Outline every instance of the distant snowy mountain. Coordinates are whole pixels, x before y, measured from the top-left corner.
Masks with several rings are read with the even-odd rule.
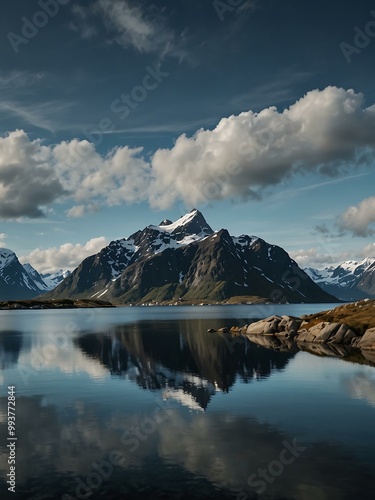
[[[42,274],[41,277],[47,287],[46,290],[52,290],[61,282],[68,276],[72,273],[68,270],[60,270],[54,273],[52,273]]]
[[[46,284],[42,276],[31,264],[27,263],[23,265],[23,266],[25,270],[33,281],[38,289],[41,291],[46,291],[50,290]]]
[[[260,296],[276,301],[305,302],[334,302],[336,299],[323,291],[304,273],[282,248],[269,244],[255,236],[232,237],[225,228],[215,233],[198,210],[193,210],[176,221],[164,220],[158,226],[150,225],[127,238],[113,241],[97,254],[87,258],[51,292],[46,294],[44,298],[92,298],[109,300],[119,304],[182,299],[221,301],[233,296]]]
[[[54,289],[57,285],[72,272],[68,270],[60,270],[54,273],[41,274],[34,268],[28,263],[22,265],[30,277],[34,282],[41,292],[50,291]]]
[[[0,300],[4,301],[9,300],[19,300],[32,298],[41,293],[42,288],[38,280],[34,281],[33,275],[33,268],[27,270],[22,266],[14,252],[8,249],[0,248]]]
[[[13,251],[5,248],[0,248],[0,301],[17,300],[22,300],[31,299],[53,289],[59,283],[70,274],[70,271],[60,271],[52,275],[42,275],[28,263],[22,265]]]
[[[328,267],[322,270],[314,269],[310,268],[304,270],[311,278],[316,283],[324,290],[336,296],[342,300],[356,300],[368,297],[375,297],[375,258],[367,258],[360,261],[347,261],[342,263],[336,267]]]

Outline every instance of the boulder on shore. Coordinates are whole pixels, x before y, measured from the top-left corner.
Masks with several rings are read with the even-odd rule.
[[[252,339],[257,336],[264,336],[276,338],[281,342],[293,341],[299,344],[305,343],[326,344],[334,349],[334,346],[347,346],[375,351],[375,327],[368,328],[369,324],[375,324],[375,300],[364,300],[351,304],[346,304],[327,311],[301,317],[285,316],[274,315],[242,327],[233,327],[229,330],[232,334],[245,335]]]
[[[360,339],[360,340],[357,344],[359,348],[364,349],[375,350],[375,328],[369,328],[365,333]]]

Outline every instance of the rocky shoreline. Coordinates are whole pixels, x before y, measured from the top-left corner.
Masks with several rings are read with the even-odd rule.
[[[333,309],[312,315],[300,317],[274,315],[241,327],[223,328],[218,331],[228,332],[234,335],[245,336],[250,340],[266,347],[278,347],[283,346],[288,349],[295,347],[302,349],[303,345],[316,344],[335,347],[339,346],[355,348],[363,350],[375,350],[375,300],[366,299],[354,303],[346,304]]]

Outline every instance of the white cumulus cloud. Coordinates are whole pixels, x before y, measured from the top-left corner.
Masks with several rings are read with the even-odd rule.
[[[98,204],[89,204],[87,205],[75,205],[69,209],[65,212],[68,217],[73,218],[80,218],[88,214],[91,214],[96,212],[99,211],[100,207]]]
[[[375,106],[365,108],[363,95],[336,87],[328,87],[323,90],[313,90],[281,113],[274,106],[257,113],[248,111],[222,119],[213,130],[200,129],[192,136],[180,135],[171,148],[158,149],[151,158],[145,156],[142,147],[133,148],[126,146],[116,147],[104,154],[100,154],[91,142],[75,139],[48,146],[43,145],[41,140],[30,140],[24,131],[15,131],[0,139],[0,218],[39,217],[46,213],[46,207],[62,199],[72,202],[72,207],[66,212],[68,216],[83,216],[95,207],[148,202],[152,208],[165,209],[182,202],[191,207],[222,199],[259,199],[275,187],[303,173],[313,173],[337,178],[344,172],[374,160],[375,144]],[[372,234],[369,226],[375,219],[374,203],[370,198],[341,217],[341,229],[361,235]]]
[[[53,203],[65,194],[64,190],[55,170],[51,165],[51,149],[43,145],[40,139],[31,141],[23,130],[17,130],[9,133],[4,137],[0,137],[0,218],[15,218],[23,216],[36,218],[44,216],[43,207]]]
[[[359,257],[371,258],[375,258],[375,242],[371,243],[370,243],[363,248],[359,255]]]
[[[97,253],[109,243],[104,236],[90,239],[85,245],[78,244],[66,243],[58,247],[51,247],[45,250],[37,248],[30,253],[19,258],[20,262],[23,264],[27,262],[31,264],[37,270],[42,273],[52,273],[60,270],[61,269],[68,269],[73,270],[87,257]]]
[[[375,234],[375,196],[373,196],[363,200],[356,206],[350,206],[344,213],[340,215],[337,221],[337,224],[340,230],[344,232],[351,232],[354,236],[367,237]]]
[[[148,199],[148,192],[152,176],[151,165],[141,156],[142,148],[117,147],[113,149],[103,156],[96,152],[94,145],[86,141],[73,140],[69,142],[62,142],[54,147],[53,152],[55,167],[59,178],[65,189],[73,193],[73,198],[77,201],[84,202],[101,199],[111,206],[123,203],[136,203]]]
[[[365,163],[374,158],[375,138],[375,108],[365,108],[363,95],[336,87],[328,87],[321,91],[317,90],[311,91],[289,108],[280,113],[273,106],[258,113],[250,111],[222,119],[214,130],[199,130],[193,137],[179,136],[173,148],[157,150],[151,162],[155,179],[150,197],[151,205],[160,208],[166,208],[180,198],[191,206],[203,201],[226,198],[259,198],[267,187],[277,185],[299,173],[311,172],[335,176],[351,166]]]
[[[320,252],[317,248],[313,247],[309,249],[302,249],[295,251],[289,252],[291,257],[296,261],[301,268],[305,268],[309,267],[316,268],[323,268],[329,265],[336,264],[344,260],[343,255],[338,255],[331,253],[324,253]]]
[[[5,241],[8,235],[4,233],[0,233],[0,247],[2,247],[2,249],[5,245]]]

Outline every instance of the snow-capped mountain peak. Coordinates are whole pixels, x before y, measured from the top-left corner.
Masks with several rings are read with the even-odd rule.
[[[343,262],[336,267],[328,267],[321,270],[309,268],[304,271],[318,284],[326,291],[335,295],[342,300],[356,300],[362,298],[375,296],[375,258],[366,258],[360,261],[351,260]]]
[[[0,300],[14,300],[31,299],[47,289],[43,285],[43,281],[37,271],[29,265],[25,268],[19,261],[15,253],[9,249],[1,248],[0,251]]]
[[[150,256],[159,254],[168,249],[175,249],[202,241],[214,233],[210,226],[208,225],[203,216],[198,210],[195,209],[173,222],[167,218],[158,225],[148,225],[144,230],[136,232],[127,239],[123,240],[123,245],[128,245],[126,264],[132,263],[141,256]],[[125,266],[120,266],[115,274],[118,276],[123,270]],[[110,246],[118,244],[120,240],[110,244]],[[117,262],[118,258],[112,261]]]
[[[174,235],[176,241],[181,240],[190,235],[198,235],[202,238],[213,234],[213,230],[207,223],[203,215],[196,209],[193,210],[173,222],[167,219],[163,221],[159,226],[148,226],[151,228]]]
[[[12,251],[8,249],[4,248],[0,248],[0,268],[4,268],[17,258],[15,253]]]
[[[199,211],[195,209],[173,222],[166,218],[158,225],[150,225],[124,239],[113,241],[97,254],[86,258],[52,293],[47,294],[46,298],[61,298],[84,297],[99,298],[123,304],[170,300],[220,300],[232,296],[259,296],[273,299],[276,288],[280,291],[278,300],[285,295],[285,300],[304,301],[334,301],[335,299],[324,292],[306,276],[299,290],[295,291],[290,284],[290,278],[298,266],[282,248],[270,244],[258,237],[244,235],[233,238],[225,228],[214,232]]]
[[[354,274],[358,274],[361,272],[365,271],[375,263],[375,258],[366,258],[361,261],[354,261],[352,260],[343,262],[337,267],[347,272]]]
[[[47,291],[51,289],[48,286],[45,282],[40,274],[31,264],[27,263],[23,265],[23,266],[25,270],[29,276],[33,281],[37,287],[40,291]]]

